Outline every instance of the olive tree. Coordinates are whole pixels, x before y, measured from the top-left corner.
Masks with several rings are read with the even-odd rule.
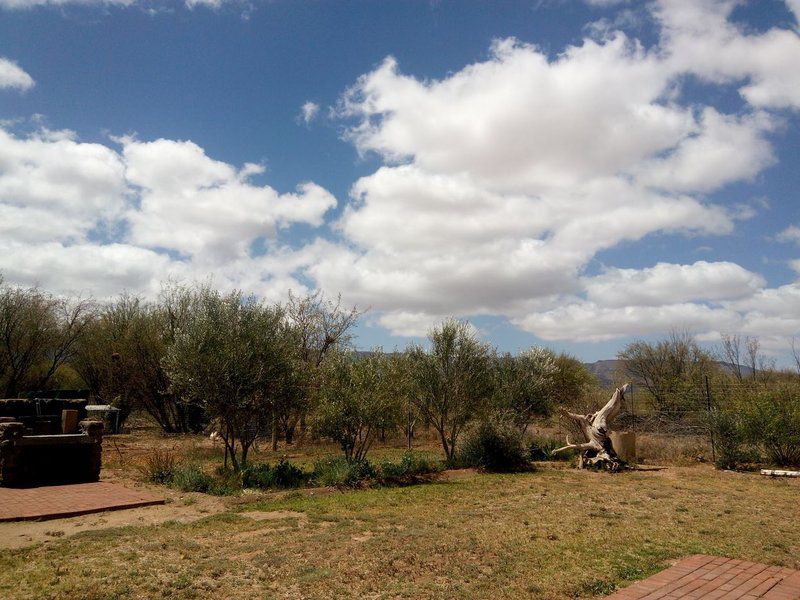
[[[364,357],[338,352],[332,354],[322,367],[319,387],[317,393],[317,406],[315,424],[319,433],[339,443],[348,461],[363,461],[381,430],[394,427],[401,418],[403,405],[393,385],[391,358],[380,351],[375,351]]]
[[[453,462],[459,436],[469,422],[486,411],[493,394],[492,349],[478,340],[467,322],[449,319],[431,330],[428,337],[431,346],[427,350],[417,345],[408,349],[409,363],[414,384],[413,401],[420,413],[438,432],[447,461]]]
[[[284,394],[281,401],[276,406],[273,423],[272,444],[273,450],[277,449],[278,425],[281,426],[287,444],[292,443],[296,427],[300,424],[301,432],[305,427],[305,421],[321,366],[330,352],[349,349],[351,340],[350,330],[356,323],[360,312],[355,308],[343,308],[340,296],[334,301],[325,298],[321,291],[317,291],[304,296],[296,296],[290,292],[286,310],[286,318],[292,329],[295,342],[297,346],[299,362],[292,392]]]
[[[545,348],[535,347],[514,356],[506,353],[497,357],[495,364],[495,381],[494,396],[496,408],[507,413],[522,435],[536,418],[547,416],[552,413],[556,381],[555,377],[558,371],[553,353]]]
[[[207,287],[194,290],[190,307],[165,358],[165,366],[172,383],[173,391],[203,406],[211,417],[217,419],[221,427],[221,434],[235,470],[245,465],[249,450],[261,431],[268,427],[276,399],[281,393],[287,375],[294,367],[294,348],[281,306],[266,305],[253,297],[245,297],[239,291],[224,295]]]

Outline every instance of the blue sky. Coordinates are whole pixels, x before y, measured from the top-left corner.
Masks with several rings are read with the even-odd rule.
[[[744,2],[722,0],[471,2],[193,2],[0,0],[0,271],[8,282],[108,299],[123,288],[152,297],[164,278],[213,279],[223,288],[240,287],[280,301],[288,290],[321,289],[370,310],[359,329],[360,347],[405,345],[447,314],[470,319],[484,337],[506,351],[543,343],[590,360],[610,357],[630,339],[658,337],[673,328],[689,328],[711,345],[723,331],[755,336],[783,361],[792,336],[800,335],[800,135],[800,43],[797,0]]]

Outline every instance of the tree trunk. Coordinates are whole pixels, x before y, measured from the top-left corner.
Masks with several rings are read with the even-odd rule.
[[[612,397],[604,407],[595,413],[583,415],[571,413],[562,408],[561,412],[579,425],[586,439],[584,443],[575,444],[571,443],[567,435],[567,446],[553,450],[553,454],[574,448],[580,453],[579,468],[590,467],[603,468],[612,472],[616,472],[625,467],[626,463],[619,458],[610,438],[610,422],[619,414],[625,393],[631,385],[627,384],[620,388],[617,388]]]

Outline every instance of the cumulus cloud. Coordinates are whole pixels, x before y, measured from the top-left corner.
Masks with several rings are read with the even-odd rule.
[[[762,277],[730,262],[714,262],[699,261],[689,265],[660,263],[653,267],[638,270],[610,268],[601,275],[583,280],[588,299],[606,307],[643,306],[655,306],[707,300],[715,301],[752,296],[767,284]]]
[[[338,114],[352,122],[345,135],[361,154],[376,153],[385,165],[353,184],[350,202],[336,226],[345,242],[309,267],[309,273],[324,289],[345,290],[349,297],[382,310],[380,322],[396,334],[418,333],[440,314],[498,314],[543,337],[602,339],[642,332],[697,325],[701,329],[745,324],[740,313],[720,303],[754,295],[767,284],[762,277],[730,262],[673,265],[661,263],[648,269],[609,269],[594,279],[580,276],[598,252],[660,232],[712,235],[728,235],[738,221],[758,214],[752,206],[708,203],[705,195],[733,183],[751,180],[776,161],[769,137],[779,122],[770,109],[793,106],[795,98],[784,82],[795,77],[786,60],[772,61],[773,52],[792,57],[800,48],[795,32],[775,29],[759,34],[746,33],[728,21],[733,3],[666,0],[655,5],[653,17],[663,30],[659,44],[649,49],[619,30],[606,32],[601,39],[587,39],[552,58],[535,46],[510,39],[495,41],[489,58],[435,81],[403,73],[392,56],[363,76],[342,96]],[[681,102],[680,85],[687,75],[722,84],[737,82],[748,107],[739,113],[723,113],[718,107]],[[736,67],[720,54],[727,50],[749,53],[748,61]],[[702,45],[701,65],[688,59]]]
[[[320,109],[319,105],[311,101],[307,101],[302,105],[298,119],[307,125],[311,123],[317,116]]]
[[[756,178],[778,159],[770,139],[782,123],[782,110],[800,108],[800,37],[795,29],[746,30],[732,21],[733,0],[659,0],[645,8],[659,33],[651,47],[612,26],[552,56],[537,46],[512,39],[495,40],[487,58],[433,80],[405,73],[391,56],[360,78],[343,94],[336,113],[345,121],[345,136],[360,154],[375,154],[383,165],[352,184],[349,201],[334,222],[324,221],[337,202],[330,193],[309,181],[286,193],[259,183],[264,168],[257,164],[234,165],[211,157],[189,140],[119,138],[117,147],[82,143],[71,133],[42,131],[26,137],[0,133],[0,204],[5,252],[0,252],[0,269],[25,282],[43,274],[59,289],[76,280],[146,290],[170,272],[191,278],[213,272],[222,286],[243,287],[279,300],[288,288],[311,284],[375,311],[375,321],[398,335],[420,335],[444,315],[497,315],[547,340],[603,340],[685,327],[703,333],[730,331],[772,336],[800,334],[800,291],[796,283],[770,289],[763,277],[732,262],[659,263],[638,269],[610,267],[588,276],[600,252],[662,233],[690,236],[724,236],[733,232],[738,221],[758,213],[715,191]],[[743,101],[736,109],[684,97],[681,86],[692,77],[712,86],[736,86]],[[295,224],[331,229],[304,247],[290,248],[281,233]],[[32,259],[24,272],[10,257],[43,257],[62,248],[58,274]],[[297,121],[311,123],[320,107],[307,101]],[[797,242],[791,226],[775,239]],[[118,231],[106,242],[96,241],[103,231]],[[115,275],[97,282],[104,269]]]
[[[33,78],[13,61],[0,56],[0,88],[12,88],[24,91],[33,87],[34,83]]]
[[[81,142],[73,132],[41,129],[24,136],[0,127],[0,270],[9,282],[40,284],[59,293],[90,292],[103,298],[126,289],[151,295],[156,292],[160,281],[168,277],[204,279],[212,272],[221,288],[245,287],[273,300],[285,296],[287,288],[306,289],[295,277],[300,262],[279,238],[279,231],[301,222],[313,228],[322,225],[325,212],[337,204],[333,195],[312,182],[301,183],[293,193],[280,193],[268,185],[255,185],[250,179],[264,172],[261,165],[246,164],[240,168],[211,158],[194,142],[161,139],[145,142],[128,137],[117,139],[119,151],[110,145]],[[262,239],[270,251],[266,254],[253,251],[253,244]]]

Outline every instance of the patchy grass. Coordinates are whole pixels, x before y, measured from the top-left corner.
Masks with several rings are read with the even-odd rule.
[[[297,490],[188,524],[170,523],[87,532],[25,549],[0,552],[0,597],[160,598],[250,597],[533,598],[556,599],[597,597],[668,566],[670,560],[690,553],[707,553],[800,568],[800,530],[795,525],[800,480],[768,480],[757,475],[717,472],[706,466],[612,475],[544,466],[538,472],[497,475],[470,474],[427,485],[310,495]]]

